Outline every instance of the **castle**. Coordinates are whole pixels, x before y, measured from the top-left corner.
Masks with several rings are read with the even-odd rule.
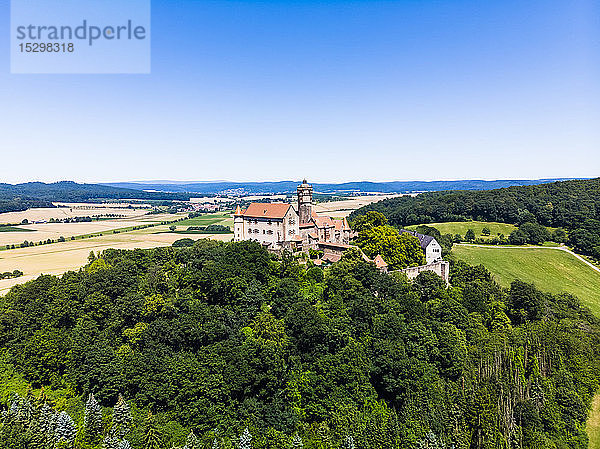
[[[238,205],[234,214],[234,241],[253,240],[259,242],[269,250],[278,253],[284,250],[309,252],[310,249],[323,251],[323,255],[313,262],[317,265],[337,262],[345,251],[352,247],[349,242],[354,236],[346,218],[338,219],[317,215],[313,209],[313,189],[305,179],[297,188],[297,208],[289,203],[264,203],[252,202],[243,212]],[[441,259],[441,246],[434,238],[411,231],[402,230],[401,232],[408,232],[417,237],[426,259],[426,265],[401,270],[411,279],[423,271],[434,271],[448,283],[449,263]],[[372,261],[379,270],[387,271],[388,265],[378,254]],[[365,260],[369,260],[364,254]]]
[[[352,231],[346,219],[335,219],[330,217],[317,215],[313,209],[313,188],[305,180],[297,188],[297,208],[288,203],[261,203],[253,202],[243,212],[238,205],[234,214],[234,241],[251,240],[258,241],[269,249],[275,251],[284,249],[308,251],[310,249],[338,249],[340,253],[349,247]]]

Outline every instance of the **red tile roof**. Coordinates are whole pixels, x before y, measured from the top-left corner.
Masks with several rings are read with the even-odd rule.
[[[314,220],[316,224],[319,228],[333,227],[334,225],[333,221],[330,217],[326,216],[317,216]]]
[[[291,205],[287,203],[251,203],[248,207],[242,214],[246,217],[261,218],[282,219],[286,214],[291,207]]]
[[[375,264],[377,268],[383,268],[388,266],[388,265],[383,259],[381,255],[377,255],[374,259],[373,261]]]

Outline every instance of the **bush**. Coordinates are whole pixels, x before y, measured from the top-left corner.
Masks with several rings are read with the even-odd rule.
[[[187,238],[183,238],[185,239],[180,239],[173,242],[172,247],[190,247],[194,245],[195,241],[193,239]]]

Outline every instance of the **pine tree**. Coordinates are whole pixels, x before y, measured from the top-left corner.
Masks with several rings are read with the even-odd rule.
[[[295,449],[299,449],[303,448],[303,442],[301,437],[300,437],[298,433],[296,433],[293,438],[292,441],[292,448]]]
[[[54,441],[55,435],[59,414],[55,412],[48,406],[49,410],[47,418],[48,419],[47,423],[46,432],[46,440],[50,442]]]
[[[117,437],[122,438],[129,432],[132,419],[129,405],[126,403],[121,395],[119,395],[118,400],[114,408],[113,417],[113,426],[112,428],[113,432]]]
[[[102,431],[102,411],[93,394],[90,394],[86,403],[85,409],[84,422],[85,436],[89,441],[93,441],[101,435]]]
[[[119,444],[117,448],[118,449],[131,449],[131,447],[130,443],[126,440],[122,440]]]
[[[437,436],[433,432],[429,431],[418,443],[418,449],[445,449],[446,447],[443,442],[438,440]]]
[[[153,416],[150,411],[146,420],[146,431],[144,439],[144,444],[143,449],[160,449],[161,445],[160,436]]]
[[[74,423],[72,419],[66,412],[63,411],[59,413],[57,420],[54,434],[56,443],[59,444],[64,442],[70,445],[74,442],[76,435],[76,428]]]
[[[121,441],[113,435],[109,435],[104,438],[103,443],[103,449],[119,449],[119,445],[121,444]]]
[[[355,439],[351,436],[346,436],[344,439],[342,446],[345,449],[355,449],[356,447],[354,440]]]
[[[193,431],[191,431],[186,440],[186,443],[183,449],[200,449],[200,442],[198,438],[195,435]]]
[[[246,427],[244,431],[240,437],[238,445],[238,449],[251,449],[252,447],[251,442],[252,438],[250,433],[247,427]]]

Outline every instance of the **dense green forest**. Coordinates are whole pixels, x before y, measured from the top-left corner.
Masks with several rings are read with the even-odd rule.
[[[20,211],[35,207],[53,207],[52,202],[86,202],[103,199],[134,199],[157,200],[189,200],[190,195],[182,193],[146,192],[139,190],[119,188],[95,184],[80,184],[69,181],[63,181],[49,184],[38,182],[33,182],[13,185],[0,182],[0,212]]]
[[[570,295],[549,295],[516,280],[509,289],[501,289],[484,268],[453,262],[450,287],[430,271],[410,282],[402,275],[385,275],[351,251],[328,269],[299,264],[293,257],[275,258],[254,242],[226,243],[202,240],[189,247],[129,251],[107,250],[81,270],[58,277],[44,276],[14,288],[0,300],[0,396],[4,402],[0,430],[0,449],[61,447],[138,449],[197,448],[495,448],[586,448],[585,420],[600,376],[600,323]]]
[[[600,178],[588,180],[578,180],[557,182],[530,186],[520,186],[484,191],[452,191],[424,193],[413,197],[401,197],[384,200],[361,208],[350,215],[351,220],[371,210],[382,212],[391,224],[397,227],[438,222],[475,220],[501,222],[521,225],[527,223],[536,223],[546,226],[568,229],[568,242],[579,252],[600,259]]]

